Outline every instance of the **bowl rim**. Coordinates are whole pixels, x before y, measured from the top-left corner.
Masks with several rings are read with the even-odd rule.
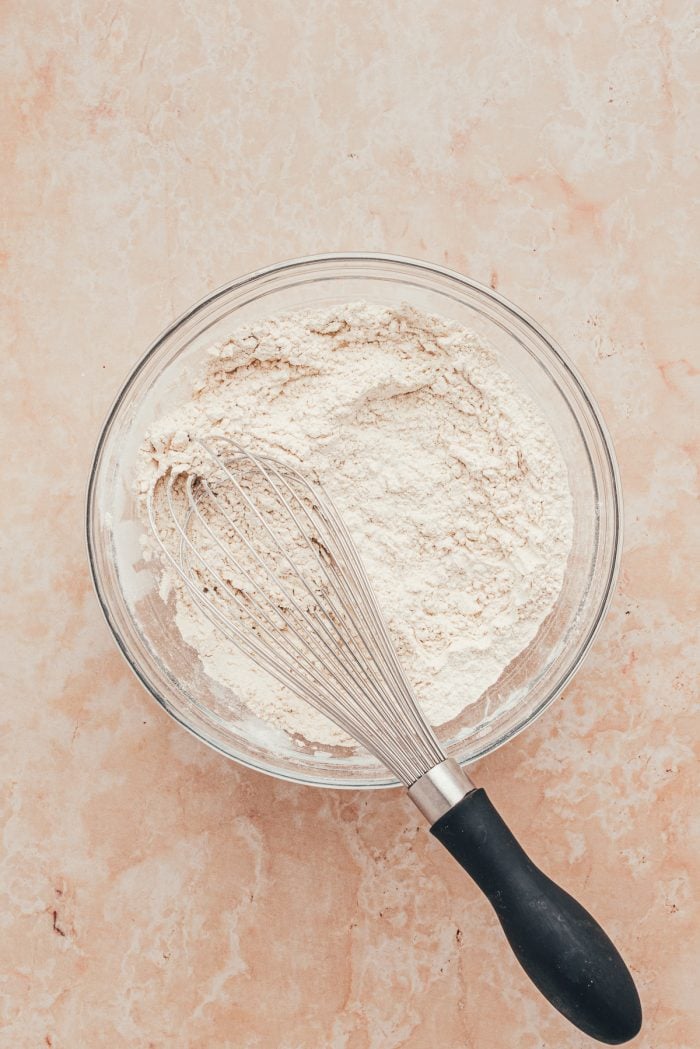
[[[122,382],[105,416],[95,445],[86,486],[85,507],[85,537],[89,569],[93,587],[105,620],[124,660],[147,691],[171,717],[197,739],[228,759],[251,769],[285,781],[322,788],[361,790],[396,788],[402,784],[389,772],[387,778],[371,782],[351,779],[341,780],[295,774],[231,751],[193,726],[158,690],[135,660],[115,620],[99,570],[93,522],[96,506],[96,489],[103,452],[113,423],[133,383],[146,364],[174,332],[199,312],[235,290],[239,290],[263,278],[297,270],[320,263],[339,264],[347,262],[387,263],[451,279],[497,303],[506,313],[530,330],[553,355],[575,385],[598,432],[611,484],[612,539],[610,561],[600,600],[589,630],[578,646],[578,652],[561,679],[551,688],[537,707],[497,738],[486,743],[473,754],[459,761],[462,766],[470,765],[509,742],[536,721],[564,691],[583,664],[604,621],[614,594],[622,554],[623,508],[619,467],[609,431],[596,401],[573,363],[555,340],[527,313],[496,290],[453,269],[425,260],[383,252],[347,251],[315,254],[282,261],[251,271],[222,285],[205,295],[166,326],[139,357]]]

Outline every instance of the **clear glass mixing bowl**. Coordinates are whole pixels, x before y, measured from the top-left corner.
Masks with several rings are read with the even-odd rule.
[[[618,567],[621,538],[621,506],[618,476],[610,440],[595,403],[562,351],[532,320],[497,293],[451,271],[422,262],[384,255],[356,253],[310,257],[273,266],[240,278],[206,297],[171,325],[148,349],[120,390],[100,435],[89,482],[86,527],[92,577],[104,614],[127,661],[149,691],[177,721],[214,748],[248,766],[288,779],[315,785],[359,788],[397,785],[385,768],[362,750],[330,750],[295,739],[251,716],[232,694],[206,676],[194,652],[182,640],[169,609],[160,598],[153,570],[141,560],[139,537],[142,531],[132,489],[137,450],[151,421],[190,394],[192,377],[208,347],[241,324],[289,310],[360,300],[389,305],[409,304],[453,319],[478,332],[499,352],[502,364],[526,389],[551,423],[567,463],[574,504],[574,542],[560,598],[533,642],[504,672],[493,688],[437,732],[448,754],[464,764],[488,753],[528,725],[560,694],[582,662],[607,611]]]

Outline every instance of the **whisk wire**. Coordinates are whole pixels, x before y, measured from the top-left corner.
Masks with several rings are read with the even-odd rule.
[[[444,753],[421,712],[412,689],[405,676],[358,551],[331,499],[318,484],[312,484],[293,468],[268,456],[253,454],[232,439],[218,437],[197,441],[212,469],[184,474],[172,470],[152,486],[147,498],[149,519],[159,547],[198,607],[235,646],[292,691],[325,714],[368,749],[408,785],[444,759]],[[179,543],[175,554],[161,534],[155,509],[157,487],[165,486],[165,503]],[[282,540],[273,527],[280,516],[290,534]]]
[[[399,769],[404,767],[404,777],[408,776],[402,753],[396,746],[396,741],[385,731],[386,725],[366,716],[362,707],[356,711],[357,722],[352,720],[334,705],[338,698],[303,651],[285,637],[272,634],[265,624],[252,615],[254,621],[273,643],[279,641],[290,659],[287,663],[275,658],[271,651],[231,623],[212,602],[202,595],[200,586],[190,573],[182,576],[195,602],[230,640],[277,679],[294,691],[309,703],[323,709],[320,699],[324,699],[329,706],[333,705],[335,721],[349,734],[358,737],[360,731],[378,739],[393,762],[389,767]],[[180,533],[183,545],[191,550],[223,592],[227,592],[234,603],[244,612],[248,611],[230,586],[204,559],[175,517],[176,527]],[[298,676],[299,665],[304,666],[315,687],[310,690]],[[182,566],[172,562],[182,573]],[[168,500],[173,500],[169,489]],[[355,692],[355,699],[362,695]]]
[[[352,645],[348,646],[347,639],[338,629],[336,620],[339,615],[338,608],[331,603],[333,615],[324,606],[318,589],[314,590],[289,556],[287,549],[281,545],[253,502],[229,469],[205,446],[205,450],[221,467],[245,503],[253,512],[311,598],[321,606],[337,635],[337,639],[343,647],[339,650],[330,633],[323,618],[319,616],[312,625],[308,617],[294,600],[288,590],[284,590],[286,596],[294,605],[306,624],[312,629],[311,642],[318,640],[313,631],[315,625],[320,626],[326,638],[320,638],[326,653],[336,664],[340,664],[344,672],[349,674],[356,686],[369,688],[384,717],[394,713],[392,702],[377,686],[376,680],[358,658]],[[292,507],[271,478],[268,467],[272,469],[280,481],[285,484],[291,496],[310,521],[314,523],[306,507],[273,460],[264,460],[260,457],[255,457],[256,464],[268,481],[290,517],[332,589],[338,593],[335,579],[329,574],[316,546],[305,531]],[[370,656],[382,655],[381,650],[371,650],[364,632],[360,630],[353,614],[353,606],[343,600],[345,612],[355,629],[358,639],[364,644]],[[413,750],[415,741],[412,733],[404,739],[404,744]],[[248,453],[233,442],[225,442],[232,444],[236,451],[247,457]],[[375,664],[386,680],[382,658]],[[350,665],[341,655],[348,651],[355,665]],[[258,558],[257,551],[253,551],[263,568],[271,575],[263,561]],[[222,513],[228,523],[233,523],[223,509]],[[426,730],[425,722],[415,728]],[[363,676],[363,681],[358,681],[357,670]],[[339,685],[347,687],[347,683],[341,678]],[[402,684],[405,691],[405,679],[399,681],[399,688]],[[240,529],[236,528],[236,532],[243,538]],[[391,687],[392,681],[388,680],[387,684]],[[313,490],[306,484],[311,494]],[[418,732],[422,737],[425,732]]]
[[[324,698],[329,705],[335,703],[335,695],[302,650],[296,649],[289,639],[276,637],[256,617],[250,616],[272,643],[280,642],[287,655],[291,649],[291,661],[287,664],[273,656],[273,652],[231,622],[212,601],[205,597],[197,580],[184,569],[184,560],[178,563],[161,543],[166,556],[181,577],[194,601],[223,634],[255,662],[262,666],[272,675],[308,702],[322,709],[319,701]],[[180,534],[183,546],[191,551],[217,584],[245,614],[248,610],[226,581],[211,567],[191,541],[175,516],[175,525]],[[334,716],[337,723],[346,731],[357,738],[357,727],[341,710]],[[298,665],[303,665],[313,681],[314,688],[310,689],[298,675]],[[369,733],[374,728],[368,723],[365,727]],[[395,752],[397,762],[401,761],[400,752]],[[171,505],[172,494],[168,490],[168,500]],[[392,740],[387,740],[389,750]]]
[[[318,660],[324,655],[332,660],[334,675],[341,685],[348,689],[349,683],[343,675],[348,675],[352,683],[351,691],[357,700],[362,696],[362,688],[369,688],[375,695],[375,699],[381,707],[385,705],[385,701],[375,682],[357,658],[353,649],[343,644],[344,639],[338,630],[333,617],[328,615],[328,610],[323,608],[338,636],[334,640],[323,618],[317,616],[314,622],[295,599],[289,589],[280,583],[215,497],[205,482],[205,486],[224,519],[235,531],[251,552],[260,566],[273,582],[279,583],[285,596],[301,617],[301,623],[296,624],[277,609],[286,627],[297,636],[302,635],[304,644],[310,647]],[[285,557],[311,598],[320,603],[320,596],[313,591],[284,551]],[[260,516],[256,508],[228,470],[226,472],[246,503]],[[228,552],[202,517],[201,523],[228,557]],[[241,569],[249,582],[254,583],[250,575],[241,563],[236,563],[236,568]],[[325,652],[319,654],[314,643],[320,640]],[[324,635],[318,638],[313,630],[318,624]],[[274,603],[263,590],[263,595],[274,611]],[[192,488],[190,479],[187,490],[191,497]],[[304,654],[296,650],[297,658],[302,658]],[[318,557],[316,551],[311,547],[314,557]],[[197,513],[198,507],[193,503],[193,508]],[[259,602],[255,602],[256,606],[260,610]],[[303,660],[307,668],[309,661]]]

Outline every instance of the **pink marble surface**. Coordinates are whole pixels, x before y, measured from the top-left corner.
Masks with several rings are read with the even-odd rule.
[[[700,1044],[698,912],[690,885],[699,842],[693,837],[698,536],[695,498],[698,394],[698,163],[700,41],[695,4],[678,0],[517,4],[358,2],[48,2],[8,0],[3,6],[3,98],[10,111],[3,132],[2,576],[1,1046],[16,1049],[215,1047],[219,1049],[581,1049],[590,1044],[534,994],[504,945],[487,905],[425,831],[408,801],[398,794],[313,793],[245,771],[210,752],[172,723],[138,685],[117,653],[90,587],[83,540],[83,487],[99,425],[124,373],[163,325],[207,290],[262,264],[327,249],[379,249],[445,263],[501,290],[540,320],[564,345],[600,399],[618,450],[626,499],[626,547],[619,591],[594,651],[563,699],[525,735],[480,764],[476,773],[540,862],[594,910],[622,947],[639,984],[646,1018],[639,1049],[695,1049]]]

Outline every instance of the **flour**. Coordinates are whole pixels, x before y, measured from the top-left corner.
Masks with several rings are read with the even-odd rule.
[[[565,463],[549,425],[526,395],[506,374],[493,351],[472,333],[453,322],[408,308],[353,304],[277,317],[241,328],[211,349],[208,363],[195,382],[191,399],[152,426],[142,449],[138,487],[142,495],[167,469],[191,469],[201,461],[191,438],[210,435],[234,436],[253,451],[265,451],[304,470],[313,470],[331,494],[359,548],[407,674],[431,723],[443,725],[480,697],[534,638],[561,590],[572,539],[572,504]],[[184,640],[196,651],[207,673],[262,719],[307,739],[329,745],[348,742],[340,729],[252,664],[217,632],[193,604],[171,570],[162,568],[161,595],[174,601],[176,622]],[[146,556],[155,556],[153,542],[144,538]]]

